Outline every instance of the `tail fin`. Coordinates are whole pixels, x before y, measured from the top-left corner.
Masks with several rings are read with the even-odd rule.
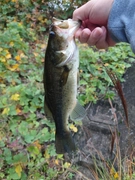
[[[55,141],[56,153],[60,154],[67,153],[71,153],[71,152],[76,150],[76,147],[73,139],[70,133],[71,132],[66,132],[65,134],[61,136],[62,135],[58,135],[57,132],[55,136]]]

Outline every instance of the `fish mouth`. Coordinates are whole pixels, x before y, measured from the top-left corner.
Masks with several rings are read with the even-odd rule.
[[[68,21],[66,20],[61,20],[54,17],[53,18],[53,22],[54,26],[64,29],[68,29],[69,27]]]
[[[75,21],[71,19],[63,20],[58,19],[54,17],[53,18],[53,25],[57,28],[64,29],[68,29],[68,30],[72,29],[74,32],[74,28],[75,30],[78,29],[81,25],[80,19],[79,21]]]

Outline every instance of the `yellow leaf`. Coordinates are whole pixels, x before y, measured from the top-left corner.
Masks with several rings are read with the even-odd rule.
[[[11,83],[13,84],[11,85],[13,85],[17,84],[16,83],[13,79]]]
[[[105,67],[109,65],[110,64],[106,63],[104,65]]]
[[[33,143],[40,151],[42,146],[40,145],[38,140]]]
[[[97,68],[99,71],[103,69],[100,67]]]
[[[70,124],[70,127],[69,127],[73,132],[77,132],[78,131],[77,127],[74,126],[74,124]]]
[[[40,15],[39,17],[38,15],[38,19],[40,22],[43,18],[44,17]]]
[[[69,168],[71,164],[67,162],[65,162],[63,166],[65,167],[63,168]]]
[[[8,44],[11,46],[14,46],[14,43],[12,41]]]
[[[17,93],[11,96],[11,100],[18,101],[20,99],[20,95]]]
[[[22,112],[21,109],[17,108],[16,109],[17,114],[20,114]]]
[[[19,25],[17,26],[22,26],[22,22],[21,22],[17,24]]]
[[[33,53],[36,58],[39,54],[35,52]]]
[[[16,164],[15,171],[18,175],[20,179],[21,176],[22,168],[22,167],[19,163],[17,166]]]
[[[105,52],[107,50],[105,49],[100,49],[99,52]]]
[[[46,45],[45,44],[41,44],[40,47],[43,49],[45,49]]]
[[[59,165],[59,160],[57,158],[55,161],[56,166],[57,165]]]
[[[26,57],[24,53],[21,53],[20,56],[22,58]]]
[[[12,0],[12,2],[17,2],[17,0]]]
[[[3,51],[3,48],[0,48],[0,52]]]
[[[14,64],[13,66],[9,66],[7,67],[10,71],[14,71],[19,70],[18,66],[19,68],[19,64]]]
[[[44,156],[47,160],[48,159],[50,158],[50,155],[46,149]]]
[[[9,111],[11,109],[7,107],[3,109],[5,110],[2,111],[3,116],[4,115],[6,114],[7,116]]]
[[[110,170],[110,174],[113,175],[115,172],[114,168],[111,168]]]
[[[11,58],[11,54],[9,52],[6,56],[6,59],[10,59]]]
[[[2,63],[6,62],[6,59],[3,57],[1,57],[0,60],[0,62],[4,62]]]
[[[16,58],[15,59],[18,61],[22,60],[20,59],[22,58],[18,55],[14,57]]]
[[[6,49],[4,49],[4,52],[7,54],[10,52]]]
[[[117,172],[114,174],[114,178],[117,179],[119,178],[119,176]]]

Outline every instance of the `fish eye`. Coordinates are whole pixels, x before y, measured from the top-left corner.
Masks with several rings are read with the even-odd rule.
[[[55,32],[51,31],[50,32],[50,36],[55,36]]]

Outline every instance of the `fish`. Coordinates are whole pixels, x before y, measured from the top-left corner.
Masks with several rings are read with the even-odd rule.
[[[68,127],[68,123],[69,119],[74,120],[82,120],[86,114],[85,108],[80,105],[77,100],[78,75],[79,61],[79,52],[75,40],[74,35],[77,30],[80,26],[80,21],[75,21],[71,19],[64,20],[60,20],[53,17],[51,28],[50,27],[48,42],[45,55],[44,71],[43,80],[44,84],[45,94],[44,104],[45,114],[47,118],[54,121],[56,130],[55,133],[55,141],[56,153],[61,154],[66,153],[70,153],[77,150],[74,140],[70,131]]]

